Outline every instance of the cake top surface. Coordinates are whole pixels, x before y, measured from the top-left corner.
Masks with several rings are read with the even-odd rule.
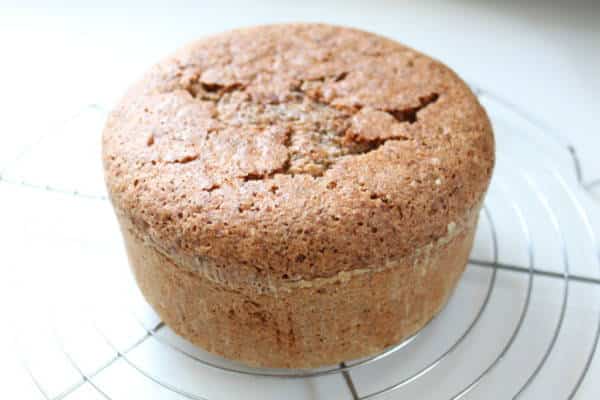
[[[103,134],[103,156],[109,193],[117,211],[131,219],[140,231],[165,251],[203,257],[225,265],[251,265],[259,271],[284,271],[289,274],[324,276],[336,271],[373,266],[401,256],[446,234],[448,225],[478,204],[489,182],[494,162],[494,142],[489,119],[471,91],[455,73],[437,61],[389,39],[354,29],[318,24],[268,25],[231,31],[194,42],[152,68],[126,95],[110,114]]]

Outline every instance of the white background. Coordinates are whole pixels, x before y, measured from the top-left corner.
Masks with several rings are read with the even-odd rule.
[[[229,1],[207,2],[105,1],[88,8],[84,2],[0,2],[0,175],[0,272],[0,311],[4,317],[0,334],[0,397],[44,399],[19,364],[23,355],[51,398],[82,378],[59,350],[50,326],[57,326],[58,335],[88,374],[116,353],[80,315],[90,316],[121,352],[145,334],[124,312],[119,293],[131,293],[132,283],[126,273],[126,262],[109,205],[106,201],[23,187],[19,182],[96,196],[103,193],[99,160],[99,136],[104,114],[88,104],[110,108],[127,86],[151,64],[193,38],[235,27],[282,21],[320,21],[360,27],[398,39],[447,63],[466,79],[526,110],[573,144],[581,158],[585,181],[600,179],[600,77],[600,1],[517,1],[489,2],[470,0],[426,1]],[[598,206],[577,189],[570,158],[551,144],[536,145],[520,136],[536,130],[489,104],[499,139],[499,163],[489,199],[500,237],[499,260],[508,264],[527,265],[527,238],[502,188],[508,186],[530,227],[538,267],[550,271],[563,271],[561,239],[565,239],[572,274],[598,279],[598,263],[584,221],[556,179],[542,171],[541,166],[556,166],[591,216],[592,229],[600,228]],[[516,324],[527,293],[527,274],[501,271],[489,308],[467,344],[430,378],[386,398],[442,398],[462,388],[498,356]],[[303,382],[256,381],[217,373],[164,350],[156,340],[148,340],[131,354],[132,361],[174,386],[200,392],[211,399],[250,398],[294,398],[327,399],[348,398],[349,394],[340,375]],[[446,312],[418,340],[417,346],[378,367],[351,372],[360,394],[370,393],[418,369],[458,337],[483,300],[491,270],[471,266]],[[498,370],[468,398],[505,399],[530,374],[552,338],[564,293],[561,279],[542,277],[535,283],[530,311],[517,340]],[[593,341],[600,305],[599,285],[572,283],[565,321],[554,352],[525,398],[565,398],[574,382]],[[122,359],[96,376],[95,383],[115,399],[161,399],[182,398],[148,381]],[[548,196],[548,207],[556,212],[563,237],[555,230],[545,204],[517,171],[527,171]],[[483,220],[474,255],[480,259],[491,259],[487,221]],[[583,400],[600,398],[600,382],[588,377],[578,394]],[[66,400],[103,398],[89,383],[70,394]],[[149,325],[154,321],[151,311],[136,303]],[[600,357],[596,356],[589,376],[600,375]],[[160,333],[178,343],[169,330]]]

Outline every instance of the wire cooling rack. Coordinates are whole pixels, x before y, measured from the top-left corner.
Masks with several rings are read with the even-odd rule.
[[[597,352],[600,333],[600,252],[592,213],[598,205],[588,193],[599,181],[586,184],[575,148],[526,113],[494,95],[475,86],[474,90],[490,114],[497,136],[498,164],[480,220],[474,247],[466,273],[444,311],[413,337],[375,356],[315,370],[277,370],[249,368],[201,351],[170,331],[144,302],[130,277],[100,175],[98,134],[106,113],[101,106],[88,106],[67,123],[67,133],[44,135],[21,153],[13,165],[3,171],[0,183],[18,206],[45,203],[44,214],[34,215],[13,243],[37,242],[43,255],[29,255],[31,266],[52,265],[51,274],[36,285],[31,283],[31,275],[19,276],[16,281],[26,283],[16,291],[29,299],[13,320],[15,350],[33,397],[50,400],[85,398],[138,398],[211,400],[229,398],[318,398],[329,399],[420,398],[450,399],[473,398],[596,398],[600,390],[591,375],[600,369]],[[66,159],[44,163],[44,159],[66,153]],[[65,252],[79,254],[64,262]],[[41,267],[33,273],[46,276]]]

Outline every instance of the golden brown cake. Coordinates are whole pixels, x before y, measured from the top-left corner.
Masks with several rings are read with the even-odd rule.
[[[254,366],[297,368],[322,366],[377,353],[416,332],[443,307],[465,268],[482,200],[488,186],[494,163],[494,139],[486,113],[463,81],[443,64],[389,39],[359,30],[318,24],[270,25],[232,31],[194,42],[152,68],[140,82],[133,86],[109,116],[103,135],[103,157],[108,190],[125,239],[131,267],[146,299],[174,331],[206,350]]]

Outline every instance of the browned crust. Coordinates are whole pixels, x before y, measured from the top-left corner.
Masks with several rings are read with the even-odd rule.
[[[154,67],[141,82],[133,87],[109,117],[103,137],[103,156],[109,193],[118,213],[132,223],[162,254],[205,259],[222,269],[253,268],[258,275],[306,279],[331,276],[367,266],[379,266],[411,256],[413,251],[447,234],[447,227],[477,205],[487,189],[494,161],[494,144],[488,117],[466,85],[446,66],[391,40],[353,29],[311,24],[266,26],[234,31],[197,41]]]

